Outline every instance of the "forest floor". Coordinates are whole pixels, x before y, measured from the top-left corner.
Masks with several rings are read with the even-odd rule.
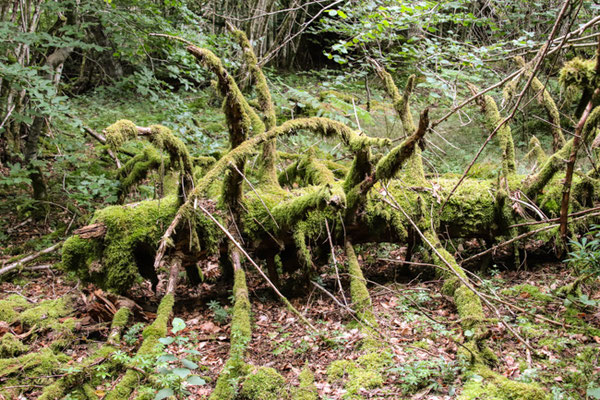
[[[522,271],[490,270],[480,282],[479,289],[506,303],[496,303],[503,318],[539,353],[533,354],[496,319],[489,319],[492,349],[499,359],[495,370],[512,379],[525,382],[541,382],[554,399],[584,399],[588,389],[600,386],[600,338],[590,333],[600,328],[599,283],[584,287],[588,304],[576,304],[554,296],[552,291],[572,280],[564,264],[549,264]],[[366,399],[451,399],[460,394],[464,381],[470,377],[465,374],[467,365],[458,353],[463,335],[453,301],[441,293],[442,281],[426,278],[435,274],[389,261],[402,259],[403,249],[393,248],[383,255],[373,253],[368,246],[362,246],[359,255],[370,291],[382,341],[389,350],[393,362],[385,371],[383,385],[360,393]],[[343,399],[345,394],[344,379],[332,380],[327,368],[336,360],[356,360],[360,355],[361,333],[350,312],[339,304],[351,296],[339,292],[335,273],[332,268],[317,279],[337,300],[315,286],[305,289],[305,295],[290,298],[292,302],[324,335],[311,334],[298,318],[281,304],[258,274],[249,273],[248,285],[252,307],[252,339],[246,361],[257,367],[272,367],[285,377],[289,387],[297,385],[299,372],[306,366],[314,373],[317,390],[321,399]],[[56,317],[60,323],[75,317],[74,339],[56,346],[65,332],[51,324],[26,324],[18,318],[9,323],[0,323],[0,336],[10,332],[28,347],[28,353],[60,348],[69,360],[41,376],[23,367],[12,372],[0,371],[0,387],[3,393],[18,385],[23,399],[36,399],[49,376],[53,379],[59,378],[77,366],[89,353],[95,343],[106,341],[108,326],[116,309],[114,297],[92,286],[84,286],[68,279],[53,266],[40,271],[26,272],[0,285],[0,301],[11,301],[18,297],[33,306],[45,300],[71,298],[73,306],[68,313],[54,314],[50,311],[38,317],[50,321]],[[205,385],[189,387],[188,399],[205,399],[211,392],[228,354],[230,333],[230,286],[218,281],[204,283],[194,289],[183,283],[177,289],[174,316],[185,320],[186,328],[174,336],[186,339],[173,341],[165,351],[178,357],[186,351],[194,350],[193,361],[199,366],[196,372],[206,381]],[[123,353],[133,355],[141,342],[141,327],[153,320],[160,296],[151,291],[149,285],[141,284],[131,290],[131,298],[140,305],[134,321],[130,321],[119,345]],[[100,398],[119,380],[117,374],[94,389]],[[348,287],[348,279],[342,274],[340,278],[343,287]],[[157,291],[162,292],[162,280]]]

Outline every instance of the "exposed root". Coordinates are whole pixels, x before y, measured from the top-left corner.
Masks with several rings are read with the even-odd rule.
[[[176,253],[172,260],[170,278],[167,286],[168,290],[160,302],[156,318],[153,323],[144,329],[143,334],[144,339],[140,347],[137,352],[137,355],[153,355],[162,346],[158,340],[162,337],[166,337],[167,333],[167,327],[174,305],[174,293],[175,285],[181,265],[181,255]],[[138,369],[128,368],[122,378],[112,390],[106,395],[105,400],[127,400],[138,384],[138,383],[144,376]]]
[[[127,307],[121,307],[114,316],[112,322],[109,336],[106,343],[78,364],[78,371],[62,377],[49,386],[46,387],[38,399],[41,400],[56,400],[61,399],[73,388],[79,385],[94,372],[93,369],[98,365],[104,362],[117,350],[114,346],[119,342],[121,333],[128,322],[130,311]]]
[[[241,267],[240,260],[240,254],[238,248],[233,248],[230,253],[234,267],[234,283],[233,294],[235,299],[231,326],[230,345],[229,356],[218,379],[214,390],[210,397],[210,400],[219,400],[234,399],[237,392],[237,387],[240,379],[244,377],[248,372],[248,367],[244,360],[248,345],[251,339],[250,305],[245,273]]]

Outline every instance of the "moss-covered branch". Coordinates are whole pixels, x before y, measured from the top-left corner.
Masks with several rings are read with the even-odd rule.
[[[497,133],[499,144],[502,154],[502,167],[503,175],[506,177],[514,174],[516,170],[515,153],[514,143],[510,126],[506,123],[501,126]],[[486,125],[490,132],[494,131],[502,121],[496,102],[491,96],[485,94],[485,96],[478,98],[477,101],[484,115]],[[474,85],[468,84],[469,88],[474,95],[479,91]]]
[[[389,97],[392,99],[394,108],[401,121],[405,136],[412,136],[418,129],[414,122],[410,108],[410,96],[414,90],[416,77],[414,74],[409,76],[403,94],[401,95],[391,75],[380,65],[376,62],[372,60],[372,62],[375,67],[377,73],[384,83],[384,86]],[[421,146],[416,146],[408,159],[408,168],[410,171],[406,176],[412,181],[420,183],[425,182],[421,151]],[[418,145],[422,145],[423,139]]]
[[[154,170],[158,170],[163,164],[166,171],[169,167],[170,161],[169,157],[162,157],[160,153],[155,147],[150,145],[145,147],[125,164],[118,172],[117,177],[120,181],[119,192],[119,198],[121,203],[129,193],[132,187],[146,179],[149,173]]]
[[[149,127],[138,127],[133,122],[126,120],[120,120],[106,128],[105,132],[108,144],[115,150],[129,140],[135,139],[138,135],[146,137],[156,148],[147,147],[140,153],[132,158],[122,169],[119,173],[122,181],[121,197],[126,195],[132,185],[145,178],[150,169],[156,169],[166,165],[178,171],[181,177],[180,188],[182,199],[193,186],[193,160],[187,147],[182,140],[176,137],[171,130],[161,125],[153,125]],[[156,149],[165,151],[168,155],[168,163],[164,161],[162,156]]]
[[[244,376],[248,373],[248,367],[244,360],[249,342],[250,342],[252,333],[251,329],[250,314],[251,309],[246,282],[246,275],[240,264],[240,256],[239,251],[232,246],[231,255],[234,266],[234,282],[233,293],[235,300],[233,308],[233,313],[231,325],[229,357],[225,364],[216,384],[215,388],[209,399],[212,400],[230,400],[234,399],[237,392],[237,386],[240,378]]]
[[[416,132],[393,149],[376,164],[375,171],[375,176],[377,180],[388,180],[393,178],[405,162],[413,153],[418,146],[419,141],[422,139],[427,131],[429,124],[428,110],[426,107],[421,114],[419,123],[419,127]]]
[[[531,82],[531,87],[535,92],[537,94],[539,103],[543,105],[547,113],[551,131],[553,138],[553,151],[556,152],[566,143],[561,127],[560,116],[556,103],[546,88],[546,86],[535,76]],[[519,67],[524,68],[526,77],[529,78],[531,75],[531,70],[521,56],[516,56],[515,60]]]
[[[544,165],[548,157],[545,152],[542,148],[540,143],[536,136],[532,136],[529,143],[529,151],[525,157],[529,162],[535,163],[537,167]]]
[[[563,169],[566,161],[570,156],[573,146],[574,139],[570,139],[559,151],[550,156],[537,173],[527,179],[523,189],[524,193],[530,198],[535,198],[551,180],[557,172]],[[600,121],[600,107],[596,107],[590,114],[584,126],[581,134],[582,138],[582,144],[587,145],[593,138],[593,134]]]
[[[243,50],[244,59],[254,81],[257,94],[259,109],[263,112],[264,116],[263,120],[267,131],[276,126],[276,117],[275,108],[273,104],[270,91],[268,87],[266,79],[258,63],[256,56],[246,35],[243,31],[230,27],[233,35]],[[261,172],[259,175],[268,182],[272,184],[277,184],[275,167],[276,157],[276,143],[273,138],[263,144],[263,152],[261,162]]]
[[[148,355],[155,354],[156,350],[160,345],[158,339],[167,335],[167,324],[173,308],[174,302],[174,296],[171,294],[163,297],[160,304],[157,312],[157,316],[154,322],[143,331],[144,340],[137,352],[137,355]],[[113,389],[106,395],[105,400],[127,400],[140,381],[143,377],[142,373],[134,369],[128,369],[122,378]]]

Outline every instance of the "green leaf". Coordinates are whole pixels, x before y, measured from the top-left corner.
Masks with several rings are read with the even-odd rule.
[[[166,337],[164,338],[159,338],[158,341],[163,344],[165,345],[169,345],[173,343],[175,339],[172,337]]]
[[[598,400],[600,399],[600,387],[597,387],[593,388],[588,388],[586,394],[587,396],[592,398]]]
[[[169,388],[164,388],[166,389],[161,389],[156,395],[154,399],[155,400],[161,400],[174,395],[174,391],[173,390]]]
[[[184,321],[180,318],[174,318],[172,322],[172,331],[174,334],[184,329],[185,329],[186,325]]]
[[[177,360],[177,356],[176,358],[175,356],[170,354],[160,356],[157,360],[159,362],[166,362],[173,361]]]
[[[336,10],[329,10],[327,11],[330,16],[335,17],[337,14],[338,16],[338,11]]]
[[[187,384],[190,385],[198,386],[206,384],[206,382],[204,379],[197,375],[190,375],[186,380]]]
[[[185,368],[176,368],[172,370],[172,373],[178,376],[183,379],[184,378],[190,374],[191,372],[189,369]]]
[[[471,330],[467,330],[464,332],[464,336],[467,337],[472,337],[474,334],[475,333]]]
[[[186,359],[182,359],[181,361],[183,365],[187,368],[191,369],[195,369],[198,368],[198,364],[195,363],[191,361]]]

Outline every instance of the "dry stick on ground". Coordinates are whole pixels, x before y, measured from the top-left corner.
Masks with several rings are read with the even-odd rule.
[[[354,310],[347,305],[339,301],[335,296],[322,286],[317,283],[313,281],[310,282],[316,287],[322,291],[328,296],[337,304],[352,315],[355,315],[356,313]],[[357,321],[359,321],[358,318]]]
[[[408,300],[418,311],[420,313],[427,318],[436,323],[444,325],[443,323],[437,320],[427,313],[418,303],[408,296],[396,290],[392,289],[377,282],[370,280],[366,279],[364,280],[376,286],[386,290],[389,292],[399,295]]]
[[[511,228],[520,227],[525,226],[536,225],[560,221],[560,217],[539,221],[533,221],[522,223],[511,225],[508,227]],[[576,212],[569,214],[568,217],[577,217],[579,216],[588,214],[600,210],[600,207],[596,207],[592,208]]]
[[[215,223],[218,227],[229,239],[255,268],[268,284],[290,309],[295,314],[299,317],[301,321],[309,327],[315,334],[320,332],[297,310],[277,288],[264,272],[235,239],[231,233],[207,210],[200,204],[198,204],[198,208]]]
[[[581,143],[583,128],[593,108],[594,100],[600,93],[600,88],[596,88],[591,98],[585,108],[576,127],[572,148],[566,168],[565,181],[563,189],[560,213],[560,234],[563,241],[566,241],[567,234],[568,212],[569,201],[573,175],[575,163],[577,158],[577,154]],[[595,74],[600,76],[600,37],[597,44],[596,57]]]
[[[496,301],[508,307],[514,308],[516,310],[528,314],[545,322],[558,326],[565,328],[576,329],[577,327],[566,323],[553,320],[527,310],[507,301],[503,300],[500,298],[488,295],[489,294],[482,293],[482,295],[487,297],[491,299],[492,301]]]
[[[510,114],[502,120],[490,134],[482,145],[473,159],[467,167],[459,180],[452,189],[442,205],[440,212],[442,211],[449,200],[467,176],[470,170],[481,154],[486,146],[501,128],[513,118],[524,96],[536,75],[536,74],[549,50],[549,45],[553,39],[563,18],[565,12],[570,1],[569,0],[565,0],[554,25],[549,38],[545,45],[540,50],[538,54],[536,63],[525,85],[517,99]]]
[[[530,350],[537,354],[536,350],[525,340],[505,321],[503,319],[498,309],[485,297],[474,288],[473,285],[456,272],[449,263],[439,252],[435,247],[425,236],[417,225],[413,220],[400,205],[389,191],[386,184],[385,186],[384,184],[385,194],[395,203],[393,204],[385,199],[386,203],[398,210],[404,215],[422,239],[432,250],[436,255],[450,270],[457,279],[459,279],[464,286],[471,291],[485,303],[487,307],[495,313],[501,323],[522,343]]]
[[[325,293],[331,298],[332,298],[334,302],[344,309],[349,312],[352,317],[357,323],[374,331],[379,337],[383,339],[387,339],[387,336],[382,333],[380,329],[375,326],[367,321],[362,319],[357,316],[357,312],[347,305],[343,304],[330,292],[322,286],[312,280],[311,282],[314,286],[321,290]],[[343,274],[349,276],[354,277],[354,275],[348,274]]]
[[[42,255],[51,253],[64,243],[61,241],[45,249],[25,257],[17,261],[7,265],[0,268],[0,276],[10,271],[19,267],[28,262],[36,259]]]

